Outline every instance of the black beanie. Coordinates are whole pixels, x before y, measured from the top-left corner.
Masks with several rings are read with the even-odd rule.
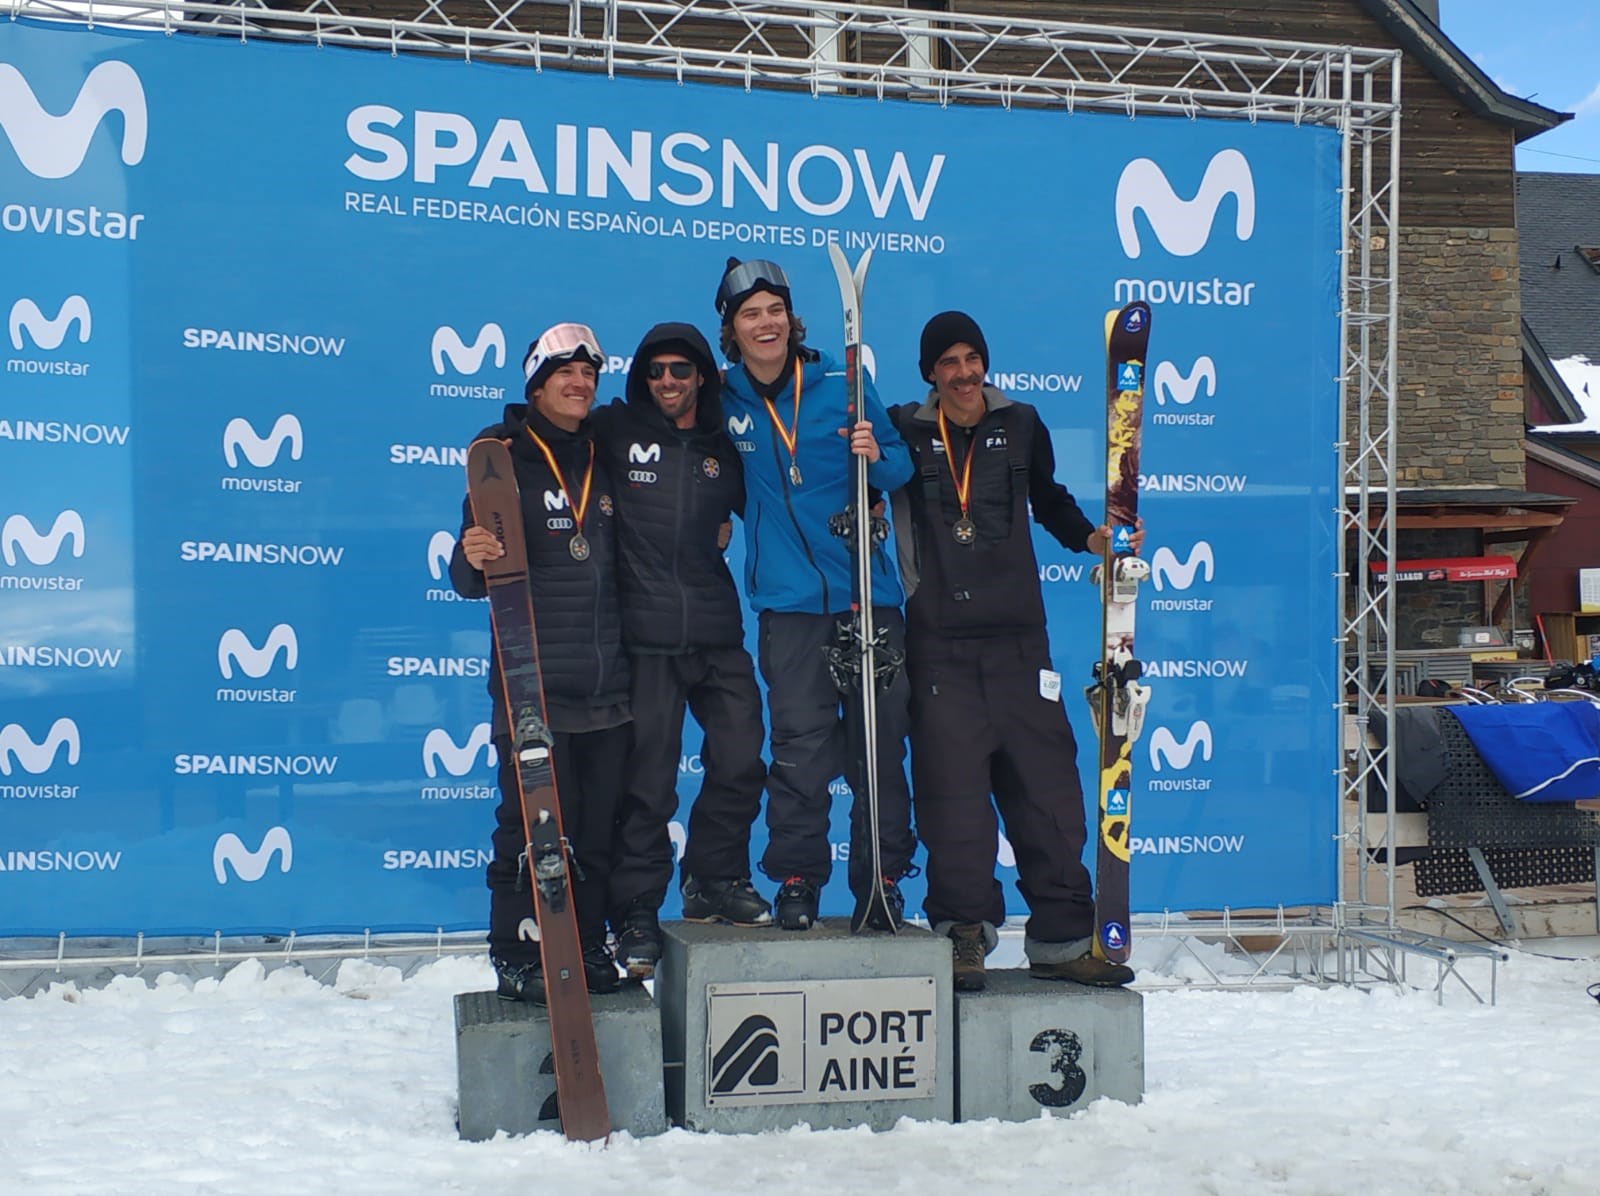
[[[966,342],[978,351],[986,373],[989,366],[989,353],[987,344],[982,332],[975,320],[965,313],[958,311],[946,311],[936,315],[927,322],[921,334],[919,363],[920,373],[924,380],[931,381],[935,363],[952,345]]]

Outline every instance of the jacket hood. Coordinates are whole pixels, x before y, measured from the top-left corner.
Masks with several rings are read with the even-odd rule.
[[[652,357],[663,350],[680,352],[696,363],[703,379],[697,399],[696,425],[701,431],[712,432],[721,427],[721,378],[716,359],[707,341],[694,325],[667,321],[653,326],[640,341],[627,376],[625,392],[627,402],[653,413],[658,411],[649,392],[646,370]]]

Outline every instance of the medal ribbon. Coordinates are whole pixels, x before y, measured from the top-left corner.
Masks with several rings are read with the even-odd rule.
[[[967,518],[970,496],[972,460],[975,453],[969,449],[960,474],[958,476],[954,460],[954,446],[948,432],[942,405],[937,407],[937,417],[941,438],[945,446],[947,463],[950,470],[962,516]]]
[[[790,456],[792,468],[795,462],[795,456],[801,400],[802,378],[802,366],[797,354],[795,365],[794,406],[792,427],[786,429],[780,420],[772,400],[763,395],[763,401],[779,436]]]
[[[589,461],[583,484],[581,498],[575,505],[562,472],[553,454],[544,441],[525,424],[525,428],[529,436],[542,452],[560,487],[574,513],[577,534],[581,534],[585,515],[590,498],[595,459],[595,445],[592,439],[589,443]]]

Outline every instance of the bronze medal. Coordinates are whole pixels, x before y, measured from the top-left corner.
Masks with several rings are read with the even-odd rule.
[[[954,459],[956,447],[949,435],[942,406],[939,406],[937,416],[941,440],[945,447],[945,458],[950,471],[961,513],[952,526],[952,534],[955,541],[964,546],[974,544],[976,536],[976,526],[968,514],[971,489],[971,474],[975,445],[968,448],[961,472],[957,472]]]

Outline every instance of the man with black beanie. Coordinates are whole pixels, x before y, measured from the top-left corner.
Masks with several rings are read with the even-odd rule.
[[[688,323],[662,323],[647,331],[633,357],[624,395],[590,417],[602,455],[616,484],[623,636],[631,663],[634,740],[618,817],[609,901],[620,961],[633,980],[652,977],[662,946],[658,914],[674,869],[669,823],[678,806],[677,783],[686,707],[704,731],[702,784],[689,812],[681,885],[684,918],[760,927],[771,922],[771,908],[750,883],[750,830],[760,811],[766,768],[761,756],[764,728],[753,663],[744,647],[739,595],[722,553],[726,523],[745,506],[742,464],[722,425],[719,370],[704,336]]]
[[[999,813],[1016,854],[1020,890],[1030,909],[1024,946],[1033,976],[1105,986],[1126,984],[1133,972],[1092,956],[1093,906],[1090,876],[1081,859],[1087,832],[1074,737],[1061,702],[1061,678],[1052,665],[1029,515],[1068,550],[1105,554],[1110,532],[1093,524],[1054,476],[1053,445],[1035,409],[985,385],[990,349],[975,319],[949,310],[929,319],[920,338],[919,372],[932,387],[925,402],[898,406],[889,413],[913,455],[914,476],[892,496],[907,602],[908,667],[911,679],[911,750],[918,830],[928,852],[927,915],[936,932],[953,938],[956,989],[974,992],[985,985],[984,958],[996,945],[1006,905],[994,873]]]

